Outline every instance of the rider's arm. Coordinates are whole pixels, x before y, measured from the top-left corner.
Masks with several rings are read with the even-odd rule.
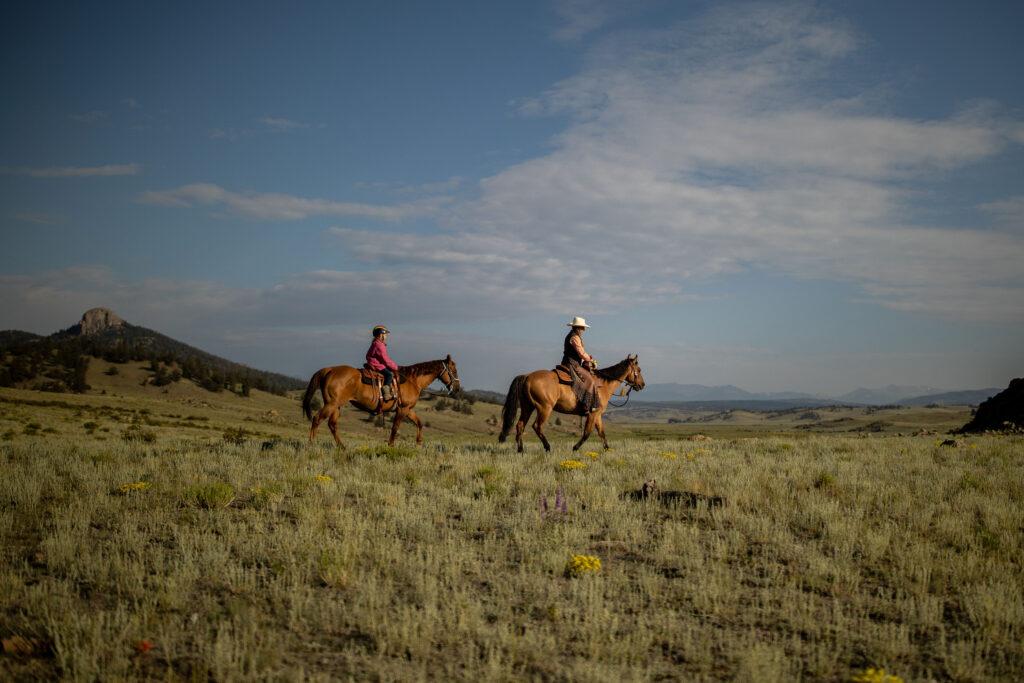
[[[585,362],[589,362],[593,360],[591,356],[585,351],[580,335],[573,335],[570,342],[578,352],[581,358]]]
[[[394,372],[398,372],[398,365],[389,356],[385,345],[382,344],[380,351],[381,356],[381,360],[385,365],[387,367]]]

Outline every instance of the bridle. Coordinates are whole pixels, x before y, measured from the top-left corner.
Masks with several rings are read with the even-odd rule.
[[[628,376],[622,380],[619,389],[609,397],[609,406],[617,408],[625,406],[629,401],[630,395],[633,390],[639,390],[636,381],[636,376],[639,370],[635,360],[631,364],[631,368]],[[610,399],[615,396],[624,397],[625,399],[621,404],[614,404]]]
[[[456,372],[453,372],[445,360],[441,360],[442,372],[438,374],[438,379],[445,385],[448,396],[452,396],[460,390],[461,390],[461,381]],[[443,374],[447,375],[448,379],[446,380],[440,376]]]

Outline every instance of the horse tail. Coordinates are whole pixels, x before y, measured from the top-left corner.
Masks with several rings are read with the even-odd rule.
[[[519,410],[521,393],[526,381],[526,375],[520,375],[515,377],[511,384],[503,407],[502,416],[503,423],[501,432],[499,436],[499,442],[505,442],[515,421],[517,414]]]
[[[303,413],[308,420],[312,421],[313,417],[312,412],[312,400],[319,385],[321,376],[325,369],[321,369],[312,376],[305,392],[302,402],[302,407]]]

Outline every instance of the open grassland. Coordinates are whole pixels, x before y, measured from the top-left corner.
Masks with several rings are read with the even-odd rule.
[[[486,436],[432,439],[424,449],[380,447],[376,439],[352,438],[346,452],[283,441],[265,450],[261,438],[231,440],[161,424],[153,441],[123,440],[121,422],[106,437],[38,433],[0,443],[0,606],[0,679],[268,679],[637,680],[649,679],[846,680],[869,667],[882,667],[906,680],[1015,680],[1024,676],[1024,573],[1022,563],[1024,440],[986,435],[947,448],[934,437],[780,436],[704,441],[625,439],[611,427],[614,450],[579,454],[578,465],[568,463],[568,436],[556,440],[556,454],[544,454],[533,441],[524,456]],[[639,501],[622,494],[655,477],[664,495]],[[554,503],[561,487],[565,512]]]
[[[960,427],[971,419],[971,408],[964,406],[903,407],[845,406],[758,411],[738,409],[720,410],[694,410],[672,405],[635,402],[623,409],[612,411],[609,420],[635,436],[657,436],[669,438],[699,433],[726,438],[772,434],[793,436],[814,433],[867,435],[910,435],[924,431],[943,433]]]

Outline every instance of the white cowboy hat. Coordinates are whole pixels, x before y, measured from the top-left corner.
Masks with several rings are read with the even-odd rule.
[[[567,326],[574,327],[578,327],[589,328],[589,326],[586,322],[584,318],[576,316],[572,320],[571,322],[567,323]]]

